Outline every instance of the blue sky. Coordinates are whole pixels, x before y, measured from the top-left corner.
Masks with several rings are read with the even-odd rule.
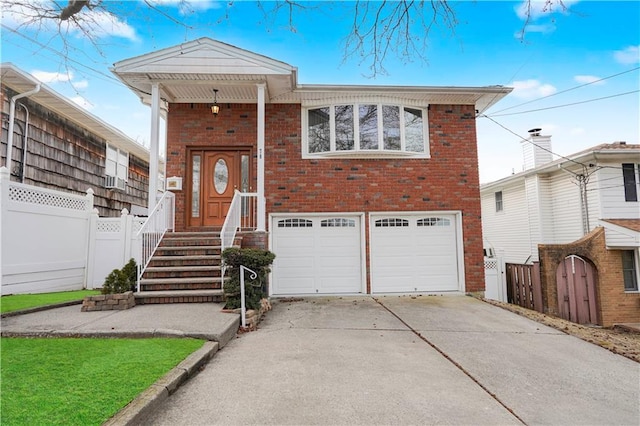
[[[444,86],[474,86],[501,85],[514,87],[513,93],[501,101],[477,121],[481,182],[489,182],[522,170],[521,137],[526,137],[529,129],[539,127],[552,136],[553,151],[560,155],[567,155],[598,144],[622,140],[628,143],[639,143],[640,125],[640,1],[611,2],[564,0],[567,11],[555,4],[552,13],[540,11],[543,2],[533,2],[533,14],[524,37],[520,37],[524,22],[520,1],[474,2],[455,1],[451,3],[459,22],[453,34],[443,25],[434,27],[424,53],[428,62],[417,60],[407,63],[391,53],[384,64],[387,74],[369,78],[370,70],[355,57],[344,58],[344,42],[352,22],[353,2],[304,3],[311,9],[294,12],[292,32],[286,11],[267,21],[254,2],[235,2],[229,10],[226,2],[203,1],[191,2],[190,10],[180,9],[176,0],[155,0],[158,7],[186,25],[180,25],[137,1],[107,3],[119,12],[119,20],[94,28],[93,33],[100,46],[100,52],[85,38],[71,29],[68,38],[68,61],[64,61],[63,45],[59,37],[45,27],[38,30],[23,26],[15,30],[20,19],[4,10],[2,20],[1,61],[12,63],[40,78],[55,90],[73,99],[99,117],[144,144],[148,142],[150,113],[129,90],[110,76],[109,67],[118,61],[205,36],[288,63],[298,68],[300,84],[366,84]],[[275,3],[265,2],[268,9]]]

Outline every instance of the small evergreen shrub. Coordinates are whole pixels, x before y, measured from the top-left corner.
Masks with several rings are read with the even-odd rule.
[[[101,294],[108,294],[123,293],[129,291],[135,291],[137,279],[137,266],[135,261],[133,258],[121,269],[115,269],[106,277],[102,287]]]
[[[252,280],[250,272],[245,272],[245,295],[246,309],[260,309],[260,300],[266,296],[266,288],[267,276],[270,271],[270,266],[275,258],[275,254],[267,250],[257,249],[244,249],[235,247],[231,247],[224,250],[222,254],[223,263],[226,268],[226,274],[228,278],[224,284],[224,292],[226,304],[226,308],[231,309],[239,308],[241,304],[240,283],[240,265],[244,266],[256,272],[257,274],[256,278]]]

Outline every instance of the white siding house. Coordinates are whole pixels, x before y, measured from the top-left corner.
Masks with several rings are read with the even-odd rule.
[[[607,248],[634,249],[637,264],[639,241],[639,236],[627,220],[635,221],[640,218],[640,145],[629,145],[623,142],[603,144],[552,162],[550,138],[535,132],[523,144],[525,171],[481,186],[483,233],[485,248],[491,248],[508,263],[521,263],[538,260],[537,244],[564,244],[578,240],[598,226],[604,226],[607,233]],[[501,205],[496,207],[496,193],[500,193]],[[615,225],[606,219],[617,219]]]

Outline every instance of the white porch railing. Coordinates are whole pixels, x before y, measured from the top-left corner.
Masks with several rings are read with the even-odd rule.
[[[221,239],[221,254],[225,249],[233,246],[236,234],[238,230],[250,230],[255,229],[256,225],[257,193],[244,193],[236,190],[225,220],[220,233]],[[222,273],[222,284],[224,287],[224,281],[225,269],[223,264]]]
[[[235,236],[238,230],[249,229],[255,229],[256,217],[257,193],[243,193],[236,190],[221,231],[221,246],[222,251],[227,248],[233,246]]]
[[[136,237],[140,242],[141,249],[140,260],[138,267],[137,291],[140,291],[140,279],[167,230],[174,230],[175,218],[175,197],[173,193],[166,191],[158,202],[149,216],[136,235]]]

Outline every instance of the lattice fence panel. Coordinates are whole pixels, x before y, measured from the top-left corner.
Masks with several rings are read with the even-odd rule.
[[[79,197],[72,194],[67,195],[40,190],[36,188],[25,188],[17,186],[9,186],[9,199],[16,202],[49,206],[81,211],[84,211],[88,209],[88,200],[82,197]]]

